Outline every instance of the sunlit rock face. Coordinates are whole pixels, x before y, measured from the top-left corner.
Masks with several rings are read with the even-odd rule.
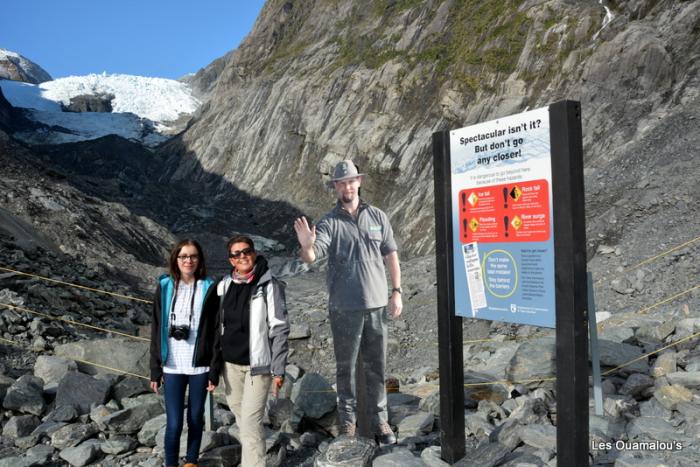
[[[10,80],[36,84],[52,80],[52,77],[45,70],[35,63],[23,56],[15,52],[0,48],[0,79]]]
[[[363,196],[386,210],[401,232],[399,241],[404,252],[423,255],[433,249],[432,132],[456,128],[543,106],[565,98],[582,101],[585,157],[588,167],[619,172],[619,162],[630,158],[628,142],[645,138],[666,118],[677,114],[697,100],[697,64],[687,52],[697,43],[697,2],[617,2],[613,10],[595,2],[576,2],[559,0],[517,2],[493,1],[357,2],[317,1],[268,1],[251,33],[238,49],[191,77],[190,85],[208,92],[209,99],[184,134],[164,149],[167,153],[194,154],[196,159],[185,158],[172,172],[175,179],[190,177],[202,168],[219,174],[253,195],[287,200],[316,218],[333,203],[323,184],[324,176],[338,159],[353,158],[368,176],[363,187]]]

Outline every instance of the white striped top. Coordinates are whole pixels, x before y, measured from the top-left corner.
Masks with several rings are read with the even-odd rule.
[[[168,354],[167,361],[163,369],[164,373],[195,375],[209,372],[209,367],[192,367],[196,339],[202,310],[203,290],[203,282],[198,279],[192,314],[192,320],[188,340],[177,340],[171,337],[168,338]],[[175,320],[171,320],[171,312],[168,313],[168,320],[167,333],[172,325],[188,325],[194,284],[187,284],[179,282],[174,310]],[[172,309],[172,301],[169,308]]]

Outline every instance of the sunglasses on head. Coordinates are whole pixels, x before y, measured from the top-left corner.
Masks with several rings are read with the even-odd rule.
[[[243,255],[248,256],[255,252],[254,248],[249,247],[242,250],[233,251],[229,253],[228,257],[232,259],[240,258],[242,254]]]

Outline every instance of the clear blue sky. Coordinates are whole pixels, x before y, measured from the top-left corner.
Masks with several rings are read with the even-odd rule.
[[[4,1],[0,11],[0,47],[19,53],[41,66],[54,78],[104,72],[168,78],[176,79],[190,72],[195,72],[236,47],[251,29],[265,0],[14,0]]]

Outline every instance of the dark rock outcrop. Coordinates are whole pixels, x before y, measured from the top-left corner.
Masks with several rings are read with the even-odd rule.
[[[99,94],[95,95],[91,94],[86,94],[73,97],[70,99],[70,103],[64,107],[64,111],[73,112],[105,112],[107,113],[112,112],[112,105],[111,103],[115,96],[112,94]]]

